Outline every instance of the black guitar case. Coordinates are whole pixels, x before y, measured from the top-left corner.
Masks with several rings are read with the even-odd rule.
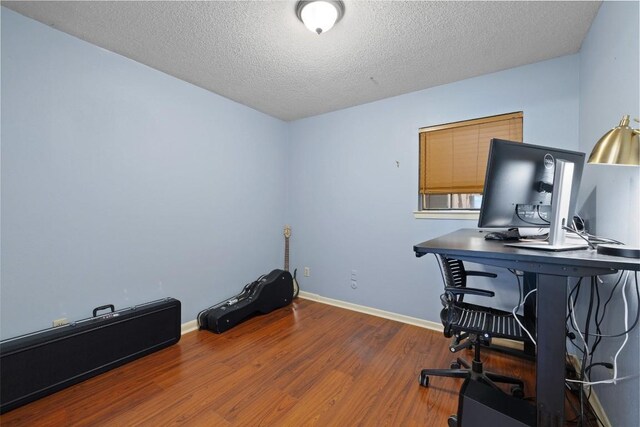
[[[290,272],[276,269],[246,285],[240,293],[233,297],[200,312],[196,318],[200,329],[206,329],[218,333],[224,332],[256,314],[265,314],[292,303],[294,290],[292,277]]]

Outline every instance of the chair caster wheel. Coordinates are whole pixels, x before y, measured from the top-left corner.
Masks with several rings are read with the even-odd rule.
[[[429,376],[421,373],[419,377],[419,382],[422,387],[428,387],[429,385]]]
[[[458,361],[453,361],[452,363],[451,361],[450,368],[453,369],[460,369],[461,367],[460,363],[456,362]]]
[[[458,422],[457,415],[451,415],[448,419],[448,427],[456,427],[458,426]]]
[[[523,388],[519,385],[513,385],[510,390],[513,397],[520,398],[520,399],[524,398],[524,393]]]

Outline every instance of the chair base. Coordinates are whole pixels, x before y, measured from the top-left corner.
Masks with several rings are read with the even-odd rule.
[[[461,358],[457,358],[452,364],[451,369],[423,369],[420,374],[419,381],[420,385],[424,387],[429,387],[429,377],[434,376],[458,378],[468,379],[481,382],[497,390],[501,390],[496,383],[512,384],[511,394],[516,397],[523,397],[524,385],[523,381],[516,378],[490,372],[483,371],[482,363],[474,361],[472,365]]]

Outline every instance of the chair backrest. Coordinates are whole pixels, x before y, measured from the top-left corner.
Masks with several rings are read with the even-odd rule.
[[[466,287],[466,282],[467,274],[463,263],[461,260],[445,257],[444,255],[436,254],[436,258],[439,264],[443,280],[444,287]],[[441,319],[445,328],[444,333],[446,337],[451,337],[451,324],[455,319],[456,315],[455,310],[451,305],[453,303],[462,303],[464,300],[464,295],[461,294],[456,296],[449,292],[445,292],[441,297],[441,301],[444,308],[441,313]]]
[[[463,303],[463,294],[455,296],[453,292],[447,291],[440,296],[443,308],[440,314],[441,320],[444,326],[444,336],[449,337],[460,332],[465,332],[474,334],[485,333],[494,336],[523,341],[525,336],[519,325],[510,313],[486,307]],[[466,288],[467,276],[472,275],[490,277],[496,277],[495,274],[473,271],[467,272],[461,260],[448,258],[442,255],[436,254],[443,278],[445,287],[461,287]]]
[[[448,258],[439,254],[435,254],[441,270],[445,287],[466,287],[466,280],[467,274],[463,263],[461,260]]]

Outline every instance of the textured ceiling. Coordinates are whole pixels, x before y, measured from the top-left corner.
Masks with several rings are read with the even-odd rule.
[[[112,1],[1,2],[4,6],[65,32],[283,120],[294,120],[488,73],[578,52],[601,2],[539,2],[347,1],[344,18],[330,31],[319,36],[307,30],[295,15],[295,0],[288,1],[132,2]]]

